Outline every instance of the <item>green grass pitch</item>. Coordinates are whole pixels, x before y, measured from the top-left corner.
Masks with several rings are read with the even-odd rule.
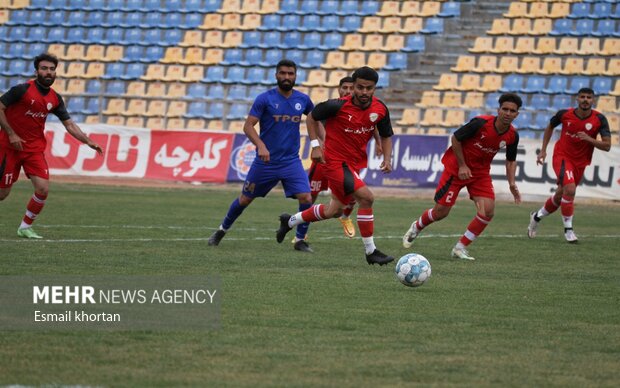
[[[207,247],[207,240],[239,191],[212,187],[136,188],[54,183],[44,211],[36,223],[36,230],[48,239],[41,241],[18,240],[15,232],[32,189],[28,181],[19,181],[10,197],[0,204],[0,275],[50,274],[219,275],[222,280],[221,329],[206,331],[81,331],[74,332],[0,331],[0,385],[172,386],[212,386],[216,387],[297,386],[543,386],[612,387],[620,383],[620,262],[617,250],[620,235],[617,205],[605,206],[588,205],[577,199],[575,227],[581,243],[569,246],[563,239],[559,213],[544,220],[535,241],[525,237],[529,213],[541,203],[498,203],[493,222],[469,250],[476,262],[461,262],[450,259],[450,250],[474,214],[473,203],[462,197],[449,218],[428,228],[408,251],[401,247],[401,237],[415,216],[432,204],[430,200],[377,197],[375,204],[375,240],[379,249],[398,257],[412,250],[430,259],[433,277],[419,289],[406,288],[395,279],[393,266],[367,266],[360,239],[346,239],[337,220],[311,225],[310,238],[315,254],[294,252],[289,236],[280,246],[274,240],[280,212],[295,212],[296,202],[284,199],[279,189],[249,207],[218,247]]]

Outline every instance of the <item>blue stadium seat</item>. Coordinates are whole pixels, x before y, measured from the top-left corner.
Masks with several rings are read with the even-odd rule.
[[[332,15],[339,7],[339,1],[335,0],[325,0],[321,1],[320,6],[317,11],[314,11],[318,14],[321,15]]]
[[[160,44],[162,40],[161,35],[162,30],[157,29],[155,28],[151,28],[146,31],[144,35],[144,39],[143,44],[148,45],[158,45]]]
[[[64,1],[64,5],[62,5],[63,10],[73,11],[77,11],[85,8],[87,4],[87,0],[73,0],[69,1]],[[53,5],[54,1],[50,3]]]
[[[125,83],[122,81],[115,80],[106,82],[105,90],[105,94],[111,96],[119,96],[125,94],[126,88]],[[111,64],[106,67],[106,75],[102,78],[112,79],[116,78],[117,80],[124,72],[124,65],[120,64]]]
[[[180,11],[182,12],[191,13],[210,12],[214,12],[218,10],[221,6],[221,0],[205,0],[207,1],[199,0],[186,0],[185,3]]]
[[[529,99],[525,99],[523,109],[533,110],[543,109],[546,107],[550,106],[551,104],[550,96],[547,94],[543,94],[538,93],[531,95]]]
[[[460,10],[461,10],[459,2],[443,2],[442,5],[440,13],[436,16],[443,17],[459,17],[460,15]]]
[[[344,18],[342,24],[336,29],[340,32],[354,32],[361,28],[362,23],[361,18],[360,16],[354,16],[348,16]]]
[[[536,75],[532,75],[527,77],[526,78],[526,83],[524,88],[518,89],[514,89],[514,91],[519,90],[525,93],[541,93],[545,87],[545,83],[546,79],[544,76]]]
[[[47,12],[48,18],[43,20],[41,24],[45,26],[59,26],[65,21],[66,17],[66,16],[65,12],[61,10],[51,12]]]
[[[358,5],[358,1],[356,0],[345,0],[340,2],[340,7],[336,13],[337,15],[342,16],[350,16],[355,15],[360,16]]]
[[[261,49],[255,48],[246,50],[245,51],[243,59],[239,62],[240,65],[245,66],[258,66],[260,62],[261,62],[263,57],[263,53]]]
[[[526,110],[522,110],[517,117],[513,122],[513,124],[518,130],[525,129],[529,129],[533,127],[532,118],[532,114],[531,112]]]
[[[439,34],[443,33],[444,29],[444,24],[443,19],[439,18],[436,18],[430,17],[425,19],[425,23],[424,28],[420,29],[420,33],[427,34]]]
[[[47,28],[38,26],[36,27],[27,28],[27,36],[20,41],[27,42],[37,42],[41,40],[41,37],[45,36],[47,32]],[[71,29],[67,34],[72,33],[77,34],[84,31],[80,28]],[[75,43],[79,42],[78,39]]]
[[[123,23],[124,15],[124,13],[119,11],[112,11],[114,12],[109,12],[105,15],[105,19],[101,25],[103,27],[114,28],[120,25]]]
[[[222,119],[224,116],[224,103],[208,103],[208,109],[206,113],[205,113],[203,117],[207,119]]]
[[[248,85],[255,85],[253,86],[264,84],[268,81],[267,85],[271,85],[273,83],[272,78],[267,78],[266,73],[267,69],[259,67],[253,67],[249,68],[245,79],[240,83]]]
[[[160,46],[147,46],[145,52],[144,58],[141,59],[142,62],[157,62],[164,57],[165,54],[164,47]]]
[[[326,15],[321,18],[321,22],[316,24],[318,31],[325,32],[340,31],[340,17],[336,15]],[[349,21],[345,19],[345,22]],[[353,19],[353,17],[350,18]]]
[[[100,80],[96,79],[92,79],[88,81],[86,85],[86,92],[87,94],[96,95],[100,94],[102,91],[102,83]]]
[[[300,25],[296,28],[299,31],[305,32],[318,30],[319,31],[326,31],[321,28],[321,19],[325,19],[318,15],[314,14],[304,15]]]
[[[164,38],[160,45],[167,46],[174,46],[178,44],[183,39],[184,31],[180,30],[173,29],[173,30],[166,31],[163,35]]]
[[[592,89],[595,91],[596,95],[609,95],[613,87],[612,82],[612,78],[606,77],[595,77],[592,82]]]
[[[212,66],[207,69],[207,72],[203,81],[209,83],[220,82],[224,77],[225,72],[225,68],[220,66]]]
[[[318,50],[311,50],[306,52],[304,60],[297,64],[304,68],[316,68],[320,67],[320,65],[324,63],[325,59],[325,52]]]
[[[550,116],[548,112],[537,112],[535,115],[532,125],[533,129],[538,130],[543,130],[548,126],[550,118]],[[549,106],[551,105],[546,105]]]
[[[296,78],[296,83],[299,84],[304,83],[307,79],[307,71],[304,69],[297,69]],[[269,85],[271,85],[275,82],[269,79],[265,79],[262,84]]]
[[[244,103],[233,103],[230,107],[228,114],[226,115],[226,119],[230,120],[245,119],[248,114],[249,110],[248,106]]]
[[[229,88],[227,98],[229,100],[248,100],[247,95],[247,87],[243,85],[233,85]]]
[[[238,47],[243,48],[251,48],[258,47],[258,46],[261,41],[262,36],[261,32],[257,31],[245,31],[243,34],[243,40],[240,46]]]
[[[49,5],[48,0],[31,0],[30,3],[30,8],[33,9],[46,9],[48,6]]]
[[[299,9],[298,1],[296,0],[282,0],[280,4],[280,7],[278,13],[283,14],[287,14],[297,12]]]
[[[287,14],[282,17],[282,19],[281,24],[275,29],[282,32],[293,31],[297,29],[297,27],[301,25],[301,16],[297,14]]]
[[[263,33],[263,34],[261,43],[259,43],[259,47],[265,49],[278,47],[281,43],[281,33],[277,31],[270,31]]]
[[[291,60],[296,63],[298,67],[300,67],[300,63],[304,60],[305,55],[303,51],[294,49],[290,50],[284,51],[283,56],[284,54],[287,59]]]
[[[0,30],[0,39],[4,41],[10,41],[8,42],[17,41],[26,41],[27,31],[26,27],[22,26],[14,26],[9,28],[8,29],[8,33],[1,33],[4,31]]]
[[[78,10],[74,10],[76,11],[68,12],[68,16],[66,20],[61,25],[65,27],[71,27],[83,25],[86,23],[86,14],[83,12]]]
[[[617,22],[616,20],[608,19],[598,20],[597,27],[592,31],[592,35],[601,37],[608,37],[618,35],[618,29],[616,28]]]
[[[260,66],[270,68],[274,68],[277,63],[282,59],[283,55],[281,51],[279,50],[267,50],[264,56],[264,58],[259,64]]]
[[[31,53],[41,53],[47,51],[47,44],[39,42],[37,42],[29,44],[29,52],[25,53],[23,57],[21,58],[26,59],[31,59],[32,57]]]
[[[611,15],[612,18],[616,19],[620,19],[620,6],[618,5],[616,5],[615,10]]]
[[[88,27],[97,27],[101,26],[104,22],[105,18],[105,16],[104,12],[94,11],[90,11],[92,12],[88,12],[84,20],[81,25],[81,26]]]
[[[143,2],[140,6],[140,11],[143,12],[147,13],[154,12],[161,12],[162,8],[159,2],[150,0],[143,0]],[[180,8],[176,8],[173,12],[177,12],[179,11],[183,12]],[[164,1],[166,7],[170,1]]]
[[[543,93],[550,94],[564,94],[568,84],[568,79],[564,76],[556,75],[551,77],[548,81],[547,87],[542,90]]]
[[[246,50],[236,49],[230,49],[230,48],[225,51],[223,60],[219,64],[227,66],[240,64],[243,58],[243,51],[245,51]]]
[[[283,49],[290,49],[298,47],[301,43],[301,33],[297,31],[292,31],[285,34],[281,44],[280,44],[276,47]]]
[[[556,19],[553,24],[552,30],[549,33],[549,35],[556,36],[561,36],[570,34],[570,33],[572,29],[572,21],[567,19]]]
[[[127,12],[120,26],[126,28],[134,28],[138,27],[142,24],[143,20],[143,14],[139,12]]]
[[[140,63],[132,63],[128,64],[123,75],[121,75],[121,79],[127,80],[131,80],[138,79],[144,74],[145,69],[145,65]]]
[[[590,77],[584,76],[574,76],[569,79],[569,84],[565,91],[566,94],[570,94],[572,95],[577,93],[579,89],[586,87],[590,87]]]
[[[129,29],[125,29],[124,32],[123,38],[119,43],[123,45],[134,45],[142,43],[142,30],[138,28],[133,28]]]
[[[90,12],[95,11],[101,11],[105,9],[105,6],[107,1],[105,0],[89,0],[86,5],[83,9]]]
[[[571,8],[571,12],[568,16],[568,18],[577,19],[588,18],[590,14],[590,4],[589,4],[585,2],[580,2],[576,3],[573,3]]]
[[[187,113],[182,117],[187,118],[207,118],[207,103],[203,101],[193,101],[188,106]]]
[[[396,70],[407,69],[407,54],[399,52],[394,52],[388,54],[387,62],[385,67],[382,69],[387,70]]]
[[[261,26],[258,27],[258,30],[263,31],[269,31],[276,30],[281,24],[281,16],[277,14],[268,14],[263,17]]]
[[[485,109],[492,111],[496,111],[498,107],[498,100],[501,94],[499,93],[494,92],[492,93],[488,93],[485,98]]]
[[[299,48],[304,49],[314,49],[318,48],[321,44],[321,40],[322,34],[321,34],[317,32],[311,32],[305,34]]]
[[[164,23],[164,14],[163,14],[159,12],[149,12],[142,19],[142,21],[139,25],[139,27],[144,28],[153,28],[158,27]]]
[[[425,50],[425,40],[424,36],[412,34],[407,36],[405,43],[405,45],[401,51],[406,52],[421,52]]]
[[[319,8],[319,1],[317,0],[301,0],[301,3],[297,12],[298,14],[303,15],[317,12]]]
[[[10,18],[4,24],[9,26],[18,25],[26,25],[29,17],[29,13],[24,10],[20,10],[18,9],[11,12],[10,13]]]
[[[182,14],[175,12],[171,12],[164,14],[163,21],[163,22],[157,27],[166,29],[169,28],[176,28],[182,23],[183,19]]]
[[[370,16],[374,15],[378,13],[380,9],[380,6],[379,1],[369,0],[365,0],[362,4],[360,9],[358,11],[358,15],[363,16]]]
[[[187,91],[187,95],[183,98],[196,99],[200,99],[204,98],[207,94],[208,90],[207,85],[206,85],[202,83],[193,83],[188,86]]]
[[[503,78],[503,85],[498,89],[502,92],[517,92],[523,88],[524,76],[517,74],[510,74]]]
[[[51,28],[53,29],[49,29],[46,38],[43,39],[44,42],[53,43],[57,43],[64,42],[65,40],[65,30],[62,28]]]
[[[144,56],[144,47],[142,46],[137,45],[133,45],[125,48],[123,57],[120,62],[139,62]]]
[[[0,57],[6,59],[18,59],[23,58],[28,51],[28,47],[26,44],[19,42],[9,43],[3,44],[0,48]]]
[[[342,34],[336,33],[327,33],[329,34],[324,34],[324,39],[322,44],[317,47],[321,50],[333,50],[338,48],[342,45],[343,41],[343,37]]]
[[[7,69],[1,74],[9,76],[29,76],[33,74],[32,66],[30,60],[24,60],[16,59],[11,61],[7,63]]]
[[[201,25],[203,21],[204,17],[204,15],[199,13],[193,13],[189,14],[186,14],[184,20],[180,25],[180,28],[185,29],[194,29]]]
[[[597,2],[593,4],[592,14],[588,17],[599,19],[603,19],[610,18],[612,15],[612,6],[610,3],[606,2]],[[618,7],[617,4],[616,7]]]
[[[164,6],[159,10],[162,12],[166,13],[173,12],[177,12],[182,8],[184,1],[182,0],[167,0],[164,2]],[[155,3],[159,5],[160,4],[156,1],[152,1],[152,3]]]
[[[205,97],[209,99],[224,99],[225,95],[225,90],[223,85],[218,83],[215,84],[211,85],[210,85],[208,89],[208,92]]]
[[[136,13],[142,11],[147,11],[147,12],[152,10],[151,8],[147,9],[145,3],[148,5],[149,1],[141,0],[129,0],[131,1],[126,1],[125,5],[121,7],[121,11],[128,13]]]
[[[519,132],[520,139],[537,139],[538,137],[539,132],[533,129],[518,129],[518,134]]]
[[[71,112],[79,113],[83,113],[86,109],[86,101],[84,97],[78,96],[74,96],[70,98],[66,98],[65,102],[67,107],[68,107]]]
[[[248,100],[250,101],[254,101],[259,94],[263,92],[264,92],[264,90],[258,87],[250,87],[248,91]]]
[[[580,19],[576,21],[574,30],[570,31],[568,35],[577,36],[586,36],[593,35],[594,27],[594,20],[590,19]]]
[[[558,94],[553,97],[553,101],[551,107],[551,111],[558,111],[562,109],[566,109],[572,107],[574,103],[573,98],[573,97],[568,95],[562,94]]]
[[[94,27],[92,27],[88,28],[86,36],[84,39],[84,43],[89,44],[98,44],[104,41],[105,37],[106,29],[92,26]]]

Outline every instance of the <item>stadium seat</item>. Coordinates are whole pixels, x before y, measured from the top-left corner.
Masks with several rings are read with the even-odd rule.
[[[551,105],[550,96],[546,94],[538,93],[531,95],[529,99],[526,99],[524,109],[535,110],[543,109]]]
[[[476,57],[474,56],[464,55],[460,55],[458,58],[456,65],[450,69],[451,71],[456,72],[467,72],[469,71],[476,66]]]
[[[137,97],[142,97],[146,96],[146,83],[142,81],[132,81],[128,83],[126,95],[128,96]],[[155,94],[155,96],[162,96],[161,91],[160,94]],[[148,85],[154,85],[155,83],[151,84]],[[162,83],[158,83],[159,86]]]
[[[515,120],[513,121],[513,125],[519,130],[524,129],[528,129],[533,128],[532,114],[530,111],[524,110],[520,110],[519,114]]]
[[[548,94],[563,94],[567,88],[568,84],[568,78],[564,76],[554,75],[548,80],[547,87],[543,88],[542,92]]]
[[[282,56],[282,52],[279,50],[267,50],[263,59],[263,60],[258,64],[263,67],[272,68],[281,60]]]
[[[537,56],[526,56],[522,58],[521,64],[516,71],[521,74],[527,74],[538,73],[541,67],[541,58]]]
[[[277,46],[278,48],[287,50],[289,49],[298,48],[301,43],[301,33],[296,31],[292,31],[287,33],[285,33],[281,43]]]
[[[442,125],[444,121],[443,118],[443,109],[439,108],[429,108],[425,109],[422,120],[419,125],[426,126],[435,126]]]
[[[553,36],[556,36],[569,35],[572,29],[572,23],[570,20],[564,19],[556,19],[553,23],[553,27],[549,34]]]
[[[602,75],[606,74],[606,59],[604,58],[590,57],[587,62],[584,69],[583,68],[582,74],[590,75],[591,76],[598,75]]]
[[[246,75],[246,79],[241,83],[249,85],[271,85],[272,83],[271,79],[266,76],[266,69],[258,67],[250,67]],[[301,83],[298,76],[297,83],[299,84]],[[257,91],[261,89],[256,88],[252,89]],[[252,90],[251,90],[248,97],[250,97]],[[299,74],[299,68],[298,71]]]
[[[424,108],[429,107],[440,106],[441,102],[441,92],[437,91],[424,91],[421,98],[420,102],[416,104],[418,106]]]
[[[221,82],[227,84],[239,83],[245,79],[245,69],[240,67],[231,67],[227,69],[225,77],[220,79],[219,82]]]
[[[391,34],[400,32],[402,29],[401,22],[401,18],[399,17],[388,17],[384,18],[381,24],[381,28],[377,30],[379,31],[378,32],[385,34]]]
[[[446,127],[451,127],[458,128],[466,122],[465,115],[465,111],[457,109],[447,109],[445,112],[445,117],[442,125]]]
[[[302,84],[305,86],[325,86],[327,83],[327,72],[324,70],[318,70],[314,69],[316,70],[310,70],[308,74],[308,79]]]
[[[317,47],[321,50],[332,50],[336,49],[342,45],[343,43],[343,38],[342,34],[336,33],[329,33],[325,35],[324,34],[323,42]]]
[[[306,51],[304,60],[299,63],[300,66],[306,68],[313,68],[320,67],[325,60],[325,54],[323,51],[315,50]]]
[[[224,85],[220,84],[212,84],[214,85],[210,85],[208,89],[208,93],[204,94],[201,98],[205,97],[209,99],[215,99],[213,100],[224,99],[225,97],[225,89]]]
[[[454,89],[461,91],[467,91],[478,90],[480,87],[480,83],[481,79],[480,75],[476,74],[464,74],[461,78],[460,83],[454,84]]]
[[[502,87],[499,90],[503,92],[516,92],[523,89],[524,79],[522,75],[514,74],[510,74],[505,77],[504,78]]]
[[[321,34],[317,32],[311,32],[309,33],[305,33],[299,48],[304,50],[309,49],[314,49],[318,48],[322,50],[325,50],[319,46],[321,46],[321,44],[322,34]]]
[[[503,13],[503,16],[507,18],[515,18],[526,17],[528,12],[528,3],[524,2],[516,2],[516,1],[510,3],[509,7],[507,12]]]
[[[574,30],[569,31],[569,34],[573,36],[586,36],[593,35],[594,29],[594,21],[590,19],[578,19],[575,24]]]
[[[122,81],[109,81],[107,82],[106,83],[105,94],[109,96],[117,96],[121,95],[125,93],[125,83]]]
[[[441,91],[448,90],[455,90],[459,83],[458,74],[450,73],[442,73],[437,84],[433,86],[433,89]]]
[[[495,72],[500,73],[516,73],[519,67],[518,64],[518,57],[514,56],[502,56]]]
[[[571,12],[568,16],[568,18],[576,19],[580,19],[587,18],[590,16],[590,6],[591,5],[586,2],[580,3],[582,2],[573,4],[572,3]]]
[[[609,94],[615,96],[620,96],[620,79],[619,79],[615,81],[615,85],[613,89],[614,90],[611,90]],[[596,90],[595,91],[596,93]]]
[[[596,101],[596,109],[605,112],[609,112],[620,113],[616,101],[616,97],[612,96],[599,96]],[[617,128],[615,131],[612,127],[613,132],[617,132]]]
[[[381,3],[381,8],[377,15],[382,16],[399,16],[400,6],[399,2],[397,1],[383,1],[382,5]]]
[[[463,99],[463,103],[462,107],[468,109],[476,109],[484,107],[484,94],[480,92],[467,92]]]
[[[421,122],[421,112],[419,108],[405,108],[402,115],[401,119],[396,122],[397,126],[398,125],[406,126],[417,125]]]
[[[555,53],[557,49],[556,44],[556,38],[552,37],[541,37],[537,39],[536,49],[532,50],[532,53],[537,54],[551,54]]]
[[[613,76],[620,76],[620,59],[616,58],[611,58],[607,66],[607,70],[603,73],[604,75]]]
[[[572,106],[573,104],[573,97],[565,94],[558,94],[560,95],[555,95],[552,100],[551,111],[558,111],[562,109],[566,109]]]
[[[221,81],[224,77],[225,72],[225,68],[220,66],[212,66],[207,69],[207,73],[204,79],[203,78],[203,82],[210,83],[216,83]]]
[[[470,69],[470,71],[482,73],[491,73],[496,72],[498,66],[497,61],[498,56],[490,55],[483,55],[478,58],[477,65],[473,68]]]
[[[583,58],[568,57],[565,62],[563,68],[559,69],[558,73],[566,75],[578,74],[582,74],[584,71],[584,66],[585,62]]]
[[[445,107],[450,107],[454,108],[463,106],[462,105],[462,97],[460,92],[456,91],[446,91],[448,92],[443,92],[443,97],[442,97],[440,106]]]
[[[249,107],[244,103],[233,103],[230,107],[230,108],[227,115],[226,113],[226,119],[229,120],[245,119],[249,111]]]
[[[425,50],[425,38],[420,35],[409,35],[406,39],[405,45],[402,49],[403,52],[421,52]]]
[[[545,57],[543,63],[542,67],[539,71],[540,74],[558,74],[562,68],[562,57]]]
[[[546,80],[544,76],[538,75],[532,75],[527,77],[525,86],[519,91],[525,93],[541,93],[545,87]]]
[[[500,36],[495,39],[495,43],[493,47],[490,51],[492,53],[510,53],[514,51],[514,37],[510,36],[504,37]]]
[[[420,17],[408,17],[404,20],[401,30],[400,28],[400,33],[406,34],[417,34],[423,29],[424,25],[424,19]],[[414,36],[416,35],[409,35]]]
[[[427,18],[438,15],[440,13],[441,9],[441,3],[437,1],[424,1],[421,5],[420,12],[420,16]]]
[[[125,99],[118,98],[114,98],[109,100],[108,101],[107,106],[103,113],[107,115],[120,115],[124,112],[125,112],[126,103]]]
[[[398,52],[393,52],[395,53],[390,53],[387,57],[387,61],[384,66],[375,65],[375,68],[379,68],[383,67],[386,70],[402,70],[407,69],[407,63],[408,59],[406,54]],[[369,57],[369,66],[374,67],[371,63],[371,59],[374,56],[385,55],[380,53],[371,53]]]
[[[345,63],[338,67],[348,70],[353,70],[359,68],[361,63],[367,63],[366,58],[366,53],[360,52],[352,51],[354,52],[349,52],[346,56]]]
[[[327,53],[325,60],[325,63],[321,65],[321,68],[328,69],[332,69],[343,68],[346,62],[346,53],[341,51],[332,51]]]
[[[491,37],[476,37],[473,47],[469,48],[468,51],[472,53],[488,53],[492,52],[493,48],[493,38]]]
[[[524,37],[520,36],[522,37],[518,37],[513,48],[509,53],[518,54],[530,54],[535,52],[535,48],[537,39],[532,37]]]
[[[441,10],[437,15],[437,16],[444,17],[459,17],[461,14],[461,6],[459,2],[447,1],[449,2],[446,2],[442,3]]]
[[[174,117],[176,118],[181,117],[185,115],[187,111],[187,102],[181,101],[170,101],[167,108],[165,116],[168,117]]]
[[[579,44],[579,49],[573,52],[580,55],[588,55],[592,56],[599,55],[600,51],[601,51],[600,46],[600,38],[582,38],[580,46]]]
[[[247,87],[243,85],[233,85],[228,89],[227,98],[229,100],[242,100],[246,101],[248,100],[247,95]]]
[[[620,35],[618,28],[616,27],[618,23],[617,20],[606,19],[604,20],[599,20],[597,23],[597,27],[591,31],[591,35],[604,37],[607,36],[616,36]]]
[[[501,75],[488,74],[484,76],[484,77],[480,86],[475,90],[483,92],[494,92],[500,89],[502,85],[503,80]]]
[[[503,35],[507,33],[511,30],[511,23],[510,19],[499,18],[495,19],[494,18],[491,28],[485,32],[490,35]]]
[[[360,16],[355,16],[351,15],[343,19],[341,24],[335,29],[339,32],[345,32],[349,33],[354,32],[360,29],[362,25],[362,20]],[[322,23],[323,27],[327,28],[324,26],[325,20],[324,18],[324,23]]]
[[[256,48],[247,50],[243,50],[245,51],[244,57],[238,62],[239,65],[244,66],[258,66],[262,62],[263,58],[263,50]]]
[[[434,18],[433,17],[425,19],[425,24],[424,28],[420,30],[420,33],[425,34],[440,34],[444,32],[444,23],[443,19],[439,18]],[[423,3],[427,5],[427,2]]]
[[[592,89],[595,91],[596,95],[607,95],[611,93],[612,89],[612,78],[599,76],[592,79]]]

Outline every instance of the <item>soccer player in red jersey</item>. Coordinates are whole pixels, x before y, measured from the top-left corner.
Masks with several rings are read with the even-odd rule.
[[[562,128],[559,140],[555,143],[552,164],[557,177],[557,188],[555,192],[539,210],[531,213],[528,228],[528,238],[534,238],[541,219],[561,208],[565,239],[570,243],[577,243],[578,239],[573,230],[574,200],[577,186],[581,180],[585,169],[591,162],[594,148],[608,152],[611,147],[611,135],[609,125],[605,116],[592,108],[595,101],[595,92],[589,88],[581,88],[577,94],[577,101],[578,107],[560,110],[552,117],[544,133],[541,149],[537,156],[537,164],[543,164],[547,155],[547,148],[555,127],[561,124]],[[599,134],[601,139],[597,140]]]
[[[44,133],[46,119],[49,113],[55,114],[61,121],[71,135],[102,155],[103,149],[88,137],[69,116],[62,97],[51,88],[56,78],[57,58],[51,54],[43,53],[34,58],[35,79],[13,87],[0,98],[0,162],[0,201],[9,195],[12,185],[17,181],[22,167],[34,186],[34,193],[27,206],[26,213],[17,232],[18,237],[39,239],[43,238],[30,227],[42,209],[48,194],[49,182],[49,173],[44,154],[47,142]]]
[[[325,162],[325,171],[332,198],[328,205],[315,205],[305,211],[292,215],[284,213],[280,216],[280,227],[276,235],[277,242],[281,243],[286,235],[295,225],[337,217],[350,202],[354,198],[359,205],[357,223],[365,247],[366,259],[369,264],[387,264],[395,259],[383,253],[376,248],[373,237],[374,222],[372,205],[374,201],[374,195],[359,176],[359,171],[367,166],[367,145],[371,138],[376,127],[381,137],[383,153],[382,172],[387,173],[392,171],[391,161],[392,151],[391,137],[393,133],[388,109],[382,101],[373,97],[378,79],[378,73],[370,67],[362,67],[353,72],[354,88],[352,95],[339,99],[328,100],[317,105],[307,118],[307,125],[312,147],[311,156],[313,161]],[[325,146],[324,152],[317,138],[318,122],[325,120]]]
[[[448,216],[462,188],[466,186],[471,199],[476,204],[477,213],[468,226],[466,231],[452,250],[452,257],[467,260],[475,260],[469,254],[466,247],[472,243],[484,230],[494,217],[495,196],[490,171],[492,161],[499,150],[506,147],[506,174],[515,203],[520,204],[521,198],[515,181],[517,148],[519,139],[518,133],[512,125],[513,120],[518,116],[518,111],[522,104],[521,98],[512,92],[500,95],[497,116],[487,115],[477,116],[454,132],[451,138],[451,146],[442,157],[444,169],[435,193],[435,207],[424,211],[418,219],[414,221],[409,229],[403,237],[403,247],[410,248],[414,240],[427,226]]]

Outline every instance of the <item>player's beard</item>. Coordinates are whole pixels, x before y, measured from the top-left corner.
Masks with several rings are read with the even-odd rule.
[[[291,90],[292,90],[295,85],[295,83],[294,81],[284,80],[278,80],[277,83],[279,88],[284,91],[287,92]]]
[[[56,76],[45,76],[37,75],[37,80],[40,85],[47,87],[51,87],[55,81]]]

